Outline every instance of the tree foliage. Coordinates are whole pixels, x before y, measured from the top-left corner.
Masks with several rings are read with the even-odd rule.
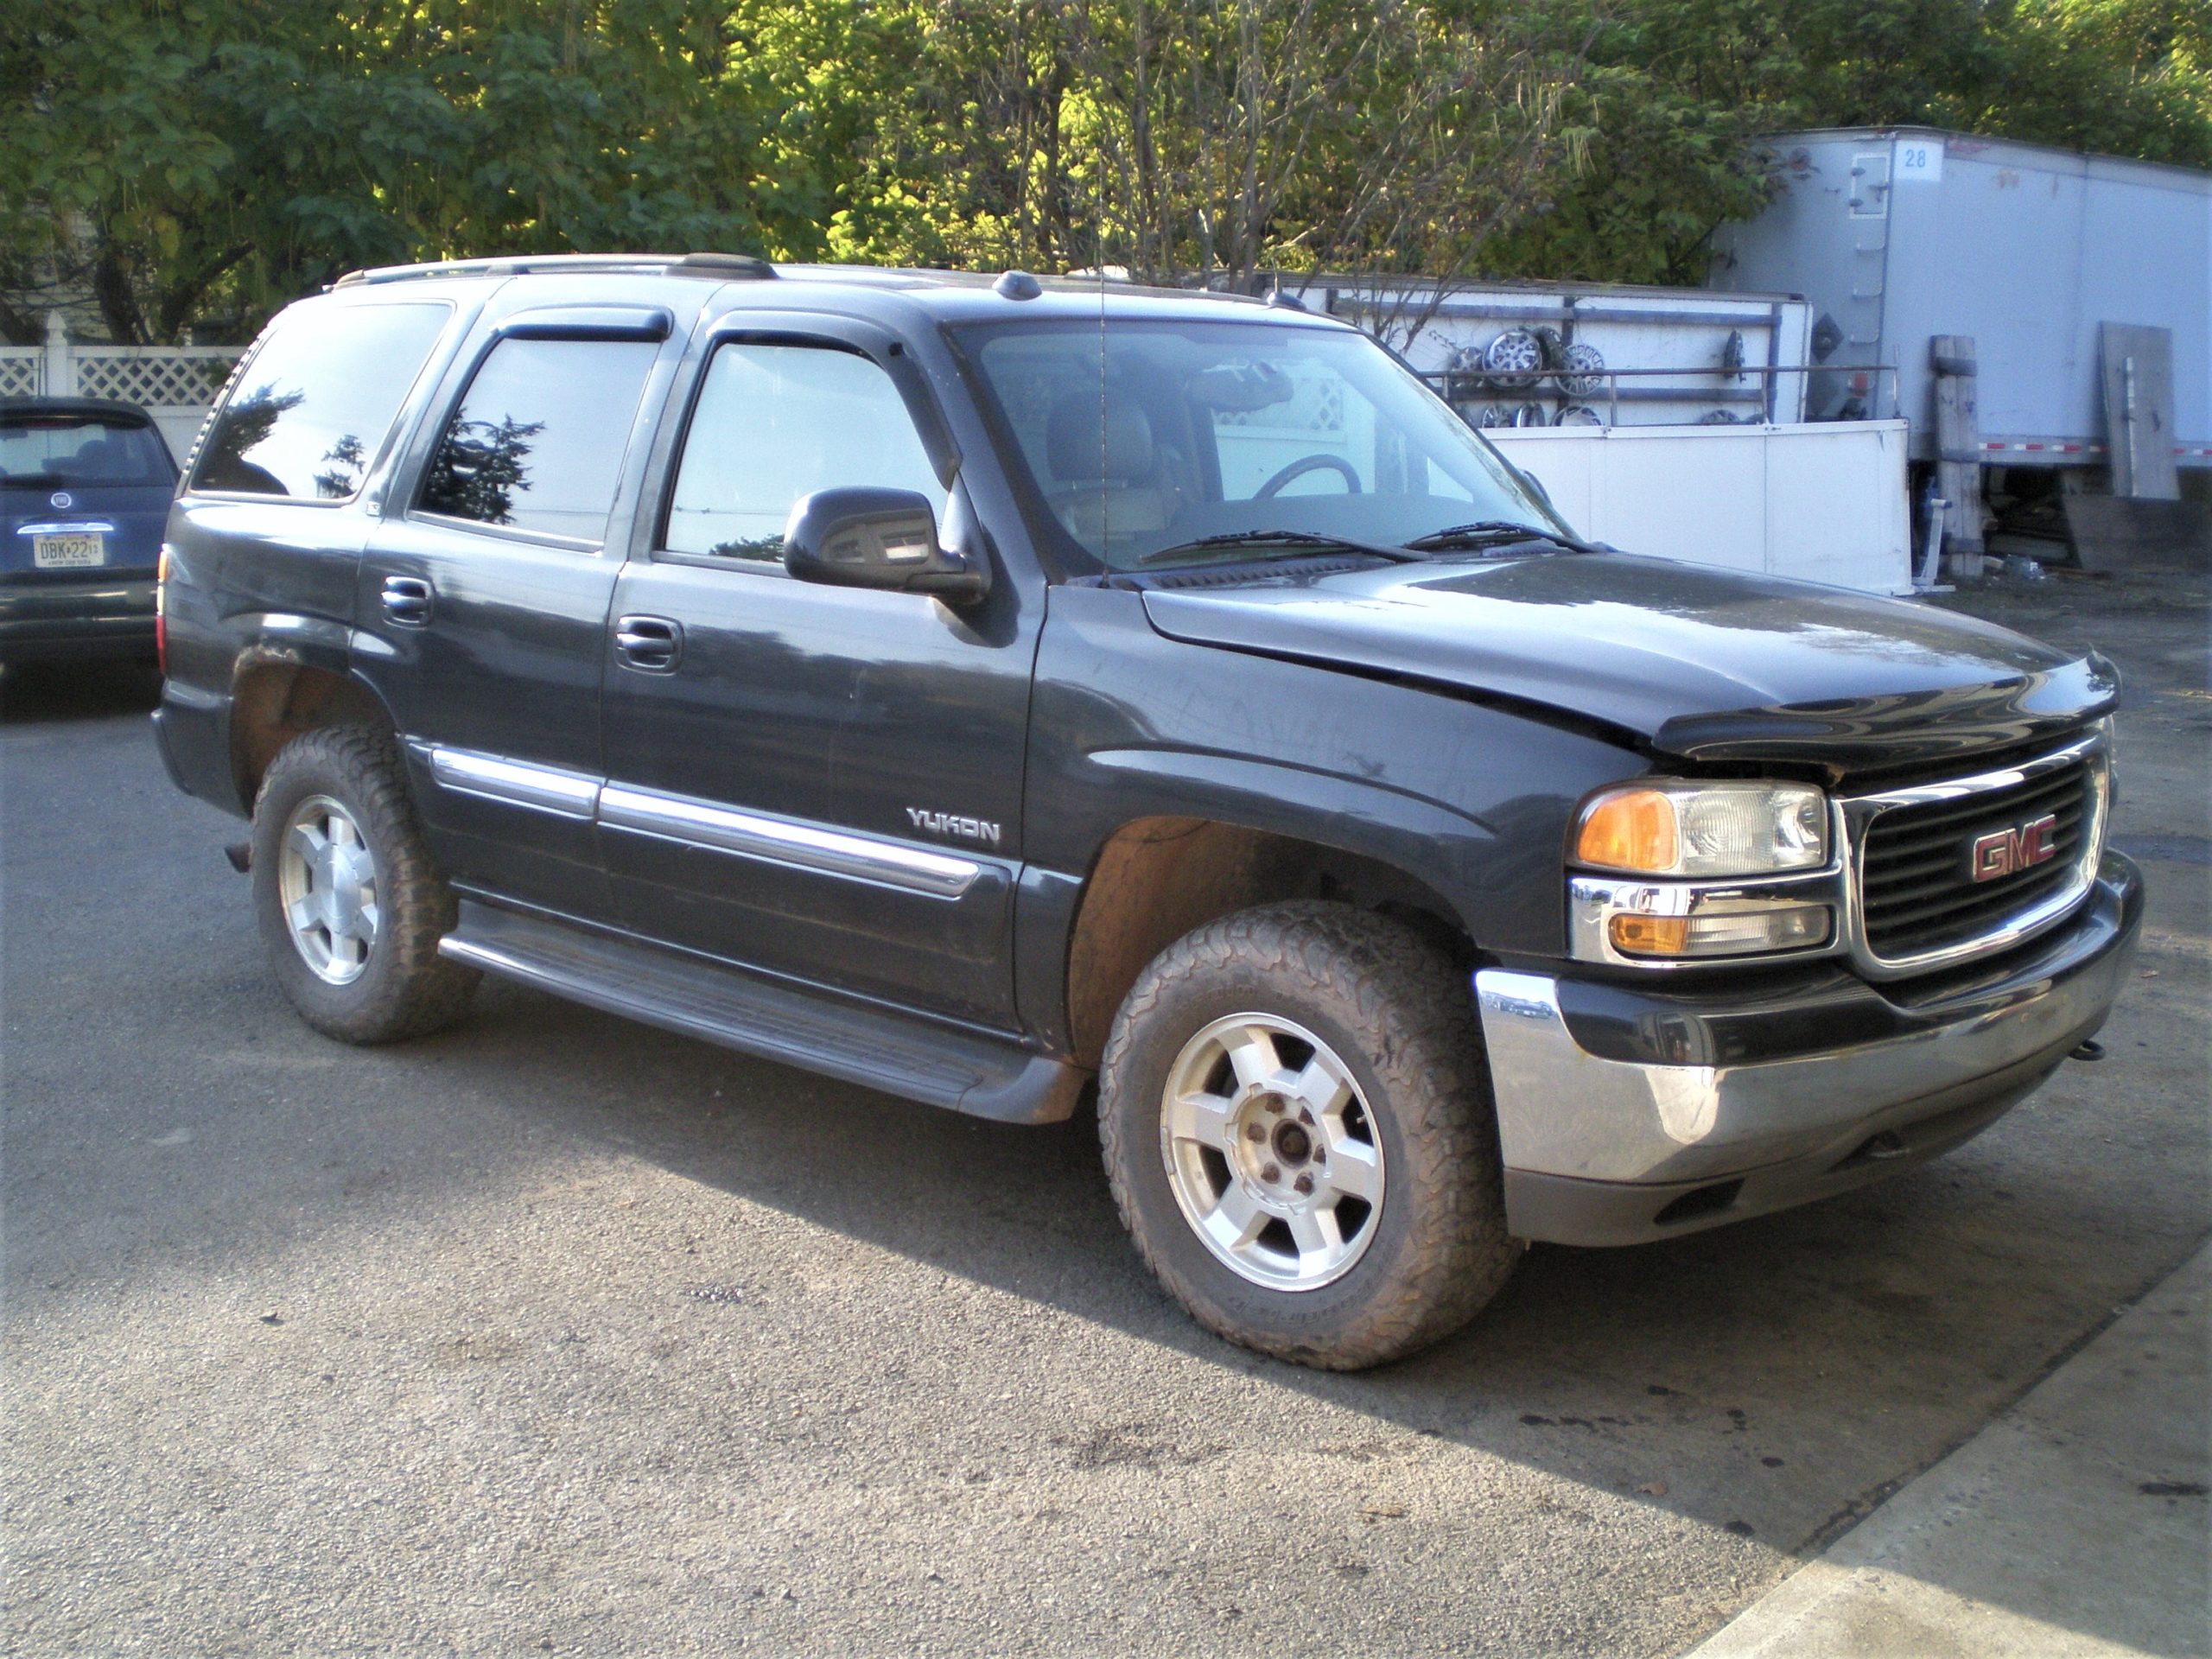
[[[88,287],[116,339],[167,340],[188,325],[235,334],[285,301],[359,265],[499,251],[764,245],[817,251],[831,201],[827,183],[778,166],[777,128],[791,118],[747,41],[744,17],[666,0],[74,0],[66,6],[5,0],[18,13],[0,37],[0,152],[11,160],[0,199],[0,279],[12,311],[0,324],[19,336],[41,296]]]
[[[0,334],[35,339],[44,305],[88,294],[113,338],[238,337],[281,302],[357,265],[512,251],[726,247],[777,256],[1056,270],[1114,264],[1154,279],[1250,287],[1300,270],[1694,280],[1711,226],[1758,207],[1768,185],[1751,137],[1793,126],[1918,123],[2212,167],[2212,10],[2200,0],[0,0]]]

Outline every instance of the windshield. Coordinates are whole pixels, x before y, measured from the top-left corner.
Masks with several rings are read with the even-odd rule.
[[[56,411],[11,414],[0,418],[0,486],[11,482],[48,488],[57,486],[174,485],[175,474],[160,437],[151,428],[86,413]]]
[[[1192,547],[1189,543],[1249,532],[1286,531],[1395,546],[1471,521],[1511,521],[1549,535],[1565,530],[1502,461],[1440,400],[1368,337],[1351,331],[1260,321],[1112,321],[1001,324],[963,331],[963,340],[1017,446],[1033,504],[1076,548],[1112,569],[1254,555],[1251,545]]]

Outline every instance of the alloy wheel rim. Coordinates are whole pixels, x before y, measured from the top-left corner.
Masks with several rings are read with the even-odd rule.
[[[1212,1255],[1248,1282],[1279,1291],[1309,1291],[1333,1282],[1357,1265],[1376,1237],[1384,1204],[1383,1152],[1366,1103],[1343,1058],[1310,1031],[1277,1015],[1243,1012],[1212,1021],[1187,1041],[1170,1068],[1161,1105],[1161,1152],[1171,1189],[1188,1225]]]
[[[300,803],[287,823],[279,846],[278,893],[293,944],[311,970],[327,984],[348,985],[363,973],[377,939],[381,918],[377,868],[358,822],[343,804],[328,797],[317,795]]]

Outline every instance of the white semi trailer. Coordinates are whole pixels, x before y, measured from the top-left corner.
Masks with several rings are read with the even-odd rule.
[[[1810,130],[1766,140],[1777,190],[1759,217],[1719,228],[1713,238],[1710,286],[1722,289],[1800,292],[1813,304],[1815,359],[1894,365],[1898,409],[1911,424],[1910,456],[1917,462],[1936,460],[1931,340],[1940,336],[1970,336],[1978,360],[1978,446],[1985,464],[2009,467],[2104,467],[2109,444],[2101,340],[2106,323],[2164,330],[2171,340],[2171,399],[2162,416],[2177,468],[2212,468],[2212,173],[1923,128]],[[1815,421],[1889,413],[1879,390],[1862,371],[1842,369],[1809,376],[1806,413]]]

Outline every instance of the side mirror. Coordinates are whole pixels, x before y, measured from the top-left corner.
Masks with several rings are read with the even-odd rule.
[[[785,531],[783,564],[798,580],[833,585],[929,594],[955,606],[976,602],[989,592],[989,570],[939,546],[934,511],[928,499],[918,493],[882,487],[849,486],[816,492],[795,502]]]

